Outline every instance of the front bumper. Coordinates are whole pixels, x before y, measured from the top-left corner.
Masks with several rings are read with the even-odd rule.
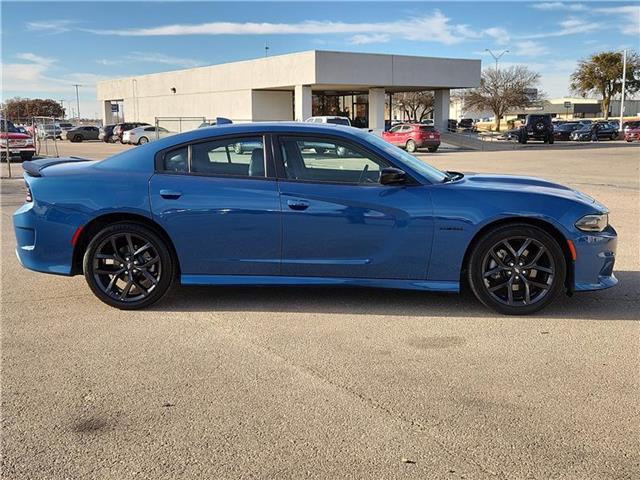
[[[585,291],[605,289],[616,285],[618,281],[613,272],[617,245],[617,233],[613,227],[608,226],[604,231],[596,234],[582,234],[573,240],[576,250],[576,257],[574,273],[574,291]]]
[[[35,154],[35,147],[33,144],[29,145],[13,145],[9,144],[9,151],[10,155],[18,155],[21,153],[27,153],[27,152]],[[0,151],[4,154],[7,150],[5,145],[0,146]]]

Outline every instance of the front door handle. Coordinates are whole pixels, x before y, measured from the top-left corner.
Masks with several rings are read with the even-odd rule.
[[[181,197],[182,193],[178,191],[166,189],[161,189],[160,192],[161,197],[165,198],[166,199],[177,199]]]
[[[309,207],[309,203],[307,201],[301,200],[288,200],[287,203],[290,209],[300,211],[305,210]]]

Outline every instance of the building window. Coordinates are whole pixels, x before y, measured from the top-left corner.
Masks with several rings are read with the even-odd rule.
[[[368,112],[369,108],[368,101],[368,94],[360,92],[314,92],[312,99],[312,116],[341,116],[349,118],[354,127],[364,128],[368,128],[369,124],[369,117]]]

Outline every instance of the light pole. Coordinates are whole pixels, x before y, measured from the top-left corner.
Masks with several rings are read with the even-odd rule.
[[[499,54],[495,54],[488,48],[484,50],[487,52],[494,58],[496,66],[496,73],[498,70],[498,62],[501,57],[507,53],[509,53],[509,51],[508,49],[503,51]]]
[[[626,54],[627,52],[625,48],[623,51],[623,66],[622,83],[621,92],[620,115],[620,121],[619,119],[620,127],[620,131],[624,131],[623,125],[624,117],[624,103],[625,99],[626,77]]]
[[[81,85],[77,84],[72,85],[75,87],[76,93],[76,100],[77,106],[76,104],[77,116],[77,120],[79,124],[80,122],[80,118],[79,99],[79,90],[78,90]]]

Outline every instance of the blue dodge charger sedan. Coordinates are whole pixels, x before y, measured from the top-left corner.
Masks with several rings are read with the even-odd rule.
[[[604,289],[618,283],[613,273],[617,238],[615,230],[608,224],[608,210],[588,195],[549,181],[527,177],[446,172],[438,170],[376,136],[350,127],[301,123],[258,123],[215,126],[175,135],[96,162],[75,158],[47,159],[25,162],[26,202],[13,214],[18,256],[23,266],[36,271],[65,275],[83,274],[94,295],[109,305],[124,309],[144,308],[159,300],[176,280],[185,285],[317,285],[360,286],[456,292],[467,284],[483,304],[505,314],[528,314],[543,308],[563,292]]]

